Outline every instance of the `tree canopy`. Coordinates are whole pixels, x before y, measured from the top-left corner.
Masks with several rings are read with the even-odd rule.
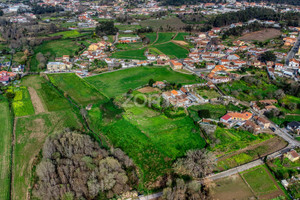
[[[99,23],[101,24],[97,26],[95,32],[96,30],[96,34],[100,36],[109,35],[115,35],[118,31],[118,27],[117,29],[114,25],[114,22],[112,21],[106,21],[101,23]]]
[[[132,160],[119,149],[109,151],[100,148],[98,143],[92,140],[90,136],[74,132],[62,132],[47,139],[43,147],[42,158],[41,162],[37,165],[36,170],[37,181],[33,190],[33,196],[42,199],[97,199],[110,198],[128,191],[132,183],[137,184],[137,179]]]

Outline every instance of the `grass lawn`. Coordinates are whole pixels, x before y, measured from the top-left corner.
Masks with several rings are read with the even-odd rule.
[[[101,74],[96,76],[85,78],[87,82],[93,85],[99,90],[109,97],[114,97],[127,92],[130,89],[134,89],[138,87],[143,85],[148,84],[149,79],[153,78],[156,81],[161,81],[165,80],[169,82],[172,82],[184,84],[188,84],[197,83],[197,77],[190,75],[179,73],[174,71],[168,67],[138,67],[136,68],[132,68],[118,71],[110,73]]]
[[[283,179],[287,179],[293,177],[291,176],[296,176],[299,174],[299,170],[296,169],[300,166],[300,160],[293,162],[288,159],[286,157],[282,159],[281,158],[277,158],[273,160],[268,162],[268,166],[270,167],[272,172],[275,174],[276,178],[280,180]],[[288,191],[295,199],[296,199],[300,198],[300,183],[295,182],[294,184],[290,185],[289,184]]]
[[[145,55],[144,56],[145,48],[142,49],[129,50],[123,51],[117,51],[113,53],[111,57],[113,58],[124,59],[130,59],[145,60],[147,59]]]
[[[194,120],[194,121],[198,121],[202,119],[201,118],[198,114],[198,111],[201,110],[209,110],[210,115],[209,119],[210,118],[217,120],[218,120],[228,112],[226,111],[241,111],[242,108],[239,107],[232,104],[226,105],[228,106],[223,105],[203,104],[201,105],[197,105],[189,107],[188,110],[191,116]]]
[[[23,86],[19,87],[10,87],[7,92],[11,92],[15,94],[15,96],[13,100],[12,105],[14,111],[14,115],[17,117],[25,116],[27,115],[31,115],[35,113],[31,100],[30,95],[26,87]]]
[[[58,90],[42,77],[38,76],[27,76],[22,79],[22,85],[27,86],[25,87],[30,87],[34,88],[42,100],[43,103],[45,108],[49,111],[56,111],[65,109],[70,108],[70,105],[66,98],[61,94],[60,94]]]
[[[241,174],[256,194],[256,195],[260,196],[272,193],[278,190],[280,190],[276,185],[273,179],[269,173],[267,172],[265,167],[263,166],[262,166],[255,168],[253,170],[253,168],[242,173]]]
[[[90,103],[100,102],[102,101],[106,101],[106,97],[100,93],[97,89],[90,85],[82,79],[80,78],[76,75],[72,73],[66,73],[64,74],[54,74],[48,75],[49,78],[51,82],[61,90],[63,91],[79,104],[86,105]]]
[[[59,39],[61,40],[46,41],[44,42],[40,45],[34,48],[34,53],[35,53],[32,58],[30,64],[31,71],[37,71],[39,70],[38,67],[39,62],[38,61],[36,58],[36,54],[39,53],[43,53],[41,54],[46,55],[49,51],[50,56],[50,60],[54,60],[55,57],[61,57],[64,55],[74,55],[75,51],[79,50],[79,46],[76,43],[76,41],[72,41],[72,39]]]
[[[121,50],[132,50],[137,49],[143,47],[143,44],[141,42],[137,42],[137,43],[121,44],[121,43],[116,44],[116,48],[120,49]]]
[[[256,76],[252,77],[254,79],[258,81],[260,83],[253,83],[247,82],[242,79],[241,80],[223,84],[219,85],[220,89],[226,94],[236,97],[238,99],[245,101],[253,101],[258,100],[265,99],[269,98],[268,93],[272,94],[273,96],[274,92],[279,88],[273,84],[269,83],[267,76],[265,72],[259,72],[261,71],[257,72]]]
[[[15,62],[25,64],[23,63],[22,62],[22,58],[24,55],[24,53],[22,52],[18,52],[14,54],[13,57],[13,61]]]
[[[146,107],[134,106],[132,103],[132,107],[124,107],[125,110],[122,116],[119,115],[118,120],[114,117],[110,117],[112,120],[105,119],[106,114],[99,107],[95,106],[89,113],[92,126],[106,135],[114,146],[123,149],[127,155],[133,159],[135,163],[139,168],[140,174],[142,179],[140,187],[144,187],[150,181],[154,181],[159,176],[163,175],[171,169],[172,162],[178,157],[183,156],[187,150],[191,149],[204,148],[205,142],[201,137],[198,129],[189,117],[180,117],[172,119],[160,113]],[[109,108],[105,105],[106,109],[113,110]]]
[[[184,37],[190,34],[188,33],[186,33],[182,32],[184,33],[181,32],[179,33],[178,33],[176,37],[175,36],[174,40],[184,41],[185,40]]]
[[[41,114],[17,119],[16,132],[16,142],[14,152],[14,167],[13,165],[14,174],[13,195],[12,199],[27,199],[27,191],[31,183],[32,177],[32,170],[33,164],[40,151],[47,136],[54,133],[54,132],[63,130],[68,127],[80,129],[80,124],[77,119],[76,114],[69,110],[64,111],[52,112],[48,114]]]
[[[11,155],[12,123],[12,117],[9,108],[8,102],[4,100],[0,101],[0,130],[1,128],[0,135],[0,142],[1,140],[0,147],[0,186],[1,184],[0,191],[0,199],[6,200],[10,199],[10,173],[11,159]]]
[[[165,54],[169,56],[174,56],[180,59],[181,58],[185,58],[187,57],[189,52],[185,49],[177,45],[172,42],[168,42],[168,43],[161,44],[153,46]]]
[[[198,88],[197,87],[196,92],[205,99],[211,99],[215,98],[220,97],[220,95],[216,90],[212,89],[206,89]]]
[[[164,43],[169,41],[172,40],[173,36],[175,36],[175,33],[164,32],[162,33],[158,33],[158,37],[159,36],[157,41],[154,43],[157,44]]]
[[[122,31],[129,30],[135,30],[141,28],[141,26],[139,25],[116,25],[117,28]]]
[[[144,35],[148,38],[149,38],[150,42],[151,45],[156,39],[157,35],[157,33],[155,32],[153,33],[148,33]]]
[[[298,115],[287,115],[283,118],[280,118],[276,117],[270,118],[271,120],[272,121],[278,125],[282,125],[283,127],[283,125],[293,121],[300,121],[300,116]]]
[[[66,31],[55,33],[48,36],[58,36],[62,35],[63,36],[62,39],[70,38],[74,38],[90,34],[91,33],[81,33],[76,30],[69,30],[71,31]]]
[[[273,136],[268,134],[262,135],[255,135],[247,131],[235,129],[230,129],[222,128],[218,126],[214,134],[216,139],[218,139],[218,142],[216,143],[214,148],[212,148],[213,151],[217,151],[221,153],[221,154],[225,154],[231,152],[244,148],[254,143],[257,143],[263,141],[272,137]]]

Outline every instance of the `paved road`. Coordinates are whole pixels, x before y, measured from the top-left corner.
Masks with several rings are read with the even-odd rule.
[[[293,58],[294,58],[295,55],[298,51],[300,44],[300,34],[297,39],[297,41],[291,50],[288,54],[286,58],[286,65],[290,64],[289,63],[289,60]]]
[[[143,195],[139,196],[139,200],[149,200],[157,198],[161,196],[162,196],[162,194],[164,193],[161,192],[157,193],[145,196]]]
[[[259,159],[251,162],[237,167],[224,171],[217,174],[215,174],[205,177],[211,180],[215,180],[230,176],[240,172],[242,172],[244,171],[260,165],[264,164],[263,160]],[[286,152],[290,150],[291,148],[291,146],[289,145],[283,149],[273,153],[267,156],[268,159],[273,159],[282,155]]]

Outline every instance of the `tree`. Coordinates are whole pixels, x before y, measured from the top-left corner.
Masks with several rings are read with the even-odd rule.
[[[114,25],[114,22],[112,21],[105,21],[107,22],[102,22],[101,24],[96,27],[95,31],[97,35],[101,36],[110,35],[115,35],[118,31],[118,27],[117,29]]]
[[[269,51],[268,51],[266,52],[265,52],[262,54],[261,55],[259,58],[260,61],[264,62],[271,61],[275,62],[276,60],[276,56],[273,52]]]
[[[211,152],[207,152],[207,151],[203,149],[204,150],[192,150],[188,151],[186,156],[185,158],[181,158],[176,161],[173,166],[174,170],[177,174],[187,175],[191,176],[195,178],[202,178],[206,176],[211,173],[215,164],[215,160],[216,160],[214,156]]]
[[[152,87],[155,82],[153,79],[150,79],[148,83],[150,87],[151,86]]]
[[[43,158],[36,168],[36,175],[38,178],[36,179],[35,186],[32,192],[33,198],[49,200],[52,199],[63,199],[67,196],[74,196],[78,199],[94,199],[99,195],[103,196],[107,199],[111,199],[114,195],[120,195],[128,190],[133,186],[128,183],[136,183],[136,175],[132,160],[119,149],[112,154],[106,150],[100,148],[98,143],[92,140],[90,136],[76,132],[64,131],[66,132],[61,132],[47,138],[47,139],[43,146],[42,152]],[[132,174],[127,177],[127,173]],[[129,179],[134,179],[133,181]]]
[[[207,189],[202,187],[201,183],[194,181],[186,182],[182,179],[178,179],[177,178],[176,183],[170,184],[170,186],[164,189],[162,198],[166,200],[181,200],[185,199],[198,200],[206,200],[210,199]],[[171,186],[174,185],[173,187]]]

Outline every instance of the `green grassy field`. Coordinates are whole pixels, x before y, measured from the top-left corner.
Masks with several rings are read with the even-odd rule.
[[[180,33],[182,32],[178,33],[176,37],[175,36],[174,40],[183,41],[185,40],[184,37],[190,34],[188,33]]]
[[[145,48],[142,49],[129,50],[123,51],[117,51],[113,53],[111,57],[113,58],[124,59],[130,59],[145,60],[147,59],[145,55],[144,56]]]
[[[43,114],[35,115],[18,119],[16,127],[16,142],[14,152],[14,164],[13,168],[14,172],[13,195],[12,199],[21,200],[27,198],[27,191],[31,183],[32,177],[32,168],[36,157],[39,153],[47,136],[57,131],[60,131],[67,127],[80,129],[80,125],[75,114],[70,110],[63,111],[53,112],[47,114]]]
[[[210,118],[217,120],[218,120],[228,112],[226,111],[240,111],[243,109],[240,107],[236,106],[232,104],[226,105],[228,106],[222,105],[204,104],[200,105],[198,105],[189,107],[188,110],[189,111],[191,116],[194,120],[194,121],[198,121],[202,119],[201,118],[198,114],[198,111],[201,110],[209,110],[210,115],[209,119]]]
[[[160,51],[169,56],[175,56],[177,58],[185,58],[187,57],[189,52],[185,49],[177,45],[172,42],[168,42],[168,43],[161,44],[153,46],[156,48]]]
[[[70,108],[70,105],[66,98],[61,94],[47,81],[43,78],[39,76],[27,76],[22,79],[22,85],[23,85],[27,87],[31,87],[35,89],[39,96],[40,96],[45,108],[49,111],[56,111],[65,109]]]
[[[61,90],[63,91],[79,104],[86,105],[90,103],[101,102],[106,101],[106,97],[100,93],[97,89],[87,83],[76,75],[72,73],[67,73],[63,74],[54,74],[48,75],[49,78],[51,82]]]
[[[165,32],[161,33],[158,33],[158,39],[155,43],[155,44],[159,44],[164,43],[170,41],[173,37],[174,35],[175,37],[175,33]]]
[[[90,34],[91,33],[81,33],[76,30],[69,30],[71,31],[66,31],[55,33],[48,36],[58,36],[62,35],[63,36],[62,39],[70,38],[74,38]]]
[[[196,92],[205,99],[211,99],[216,98],[221,96],[216,90],[212,89],[206,89],[198,88],[197,87]]]
[[[62,39],[60,40],[46,41],[44,42],[40,45],[34,48],[34,54],[31,60],[30,65],[30,70],[33,71],[39,71],[38,66],[39,63],[37,59],[36,58],[36,54],[38,53],[42,53],[43,55],[50,54],[50,60],[54,60],[55,57],[61,57],[64,55],[74,55],[75,51],[79,50],[80,47],[79,47],[75,41],[72,41],[72,39]]]
[[[272,193],[278,190],[280,190],[276,185],[271,176],[272,175],[269,175],[264,166],[259,166],[261,167],[256,167],[258,168],[248,170],[242,173],[242,175],[247,182],[251,187],[252,189],[256,194],[256,195],[260,196]]]
[[[148,38],[149,38],[150,42],[151,45],[156,39],[157,35],[156,31],[155,33],[148,33],[144,35]]]
[[[144,85],[148,83],[149,79],[153,78],[155,81],[159,81],[166,80],[169,82],[173,82],[177,83],[186,84],[197,83],[197,78],[192,75],[188,75],[179,73],[172,70],[168,67],[139,67],[137,68],[132,68],[110,73],[102,74],[96,76],[85,78],[87,82],[93,85],[99,90],[109,97],[114,97],[121,94],[126,93],[130,89],[134,89],[140,86]]]
[[[141,28],[141,26],[139,25],[117,25],[114,27],[116,27],[120,30],[122,31],[129,30],[135,30]]]
[[[107,120],[109,114],[106,112],[112,112],[110,107],[104,105],[107,111],[102,111],[99,107],[95,106],[89,113],[89,116],[94,128],[104,133],[115,147],[119,147],[125,151],[134,161],[137,166],[139,167],[142,180],[141,184],[148,183],[155,180],[159,176],[163,175],[171,169],[171,164],[176,158],[184,155],[187,150],[192,149],[204,148],[205,142],[201,137],[198,129],[189,117],[180,117],[172,119],[160,113],[146,107],[135,106],[131,104],[133,106],[126,107],[123,116],[117,114],[115,115],[120,117],[111,116]]]
[[[275,175],[277,179],[281,180],[290,178],[299,174],[299,170],[296,168],[300,166],[300,160],[293,162],[289,160],[289,159],[285,157],[284,159],[278,158],[275,159],[267,163],[271,170]],[[300,183],[295,182],[294,184],[290,185],[289,184],[288,190],[289,194],[293,194],[292,195],[295,199],[300,198]]]
[[[241,100],[246,101],[252,101],[259,100],[267,98],[269,93],[272,94],[279,88],[273,84],[269,83],[267,76],[265,72],[257,72],[257,76],[252,77],[260,82],[256,84],[254,83],[248,83],[245,81],[241,79],[241,80],[223,84],[219,85],[220,89],[226,94],[233,96]]]
[[[212,150],[222,152],[222,155],[223,154],[235,151],[246,147],[254,143],[257,143],[271,138],[273,136],[268,134],[260,135],[255,135],[247,131],[235,129],[227,129],[219,127],[218,126],[214,134],[215,136],[219,141]]]
[[[1,139],[0,148],[0,186],[1,184],[0,191],[0,199],[6,200],[10,199],[10,175],[11,157],[11,153],[12,131],[12,117],[9,109],[9,105],[7,101],[3,99],[4,100],[0,100],[0,130],[1,128],[0,135],[0,141]]]
[[[137,49],[143,47],[143,44],[140,42],[135,43],[123,44],[119,43],[115,45],[116,47],[117,48],[121,50],[132,50]]]
[[[167,18],[161,19],[150,19],[142,20],[140,23],[141,26],[144,27],[152,27],[155,31],[160,30],[161,27],[165,29],[168,29],[170,27],[175,29],[179,29],[185,27],[186,25],[186,24],[182,22],[179,18],[172,16]],[[146,16],[149,17],[151,16]],[[144,15],[143,17],[145,17]]]
[[[20,87],[10,87],[7,92],[11,92],[15,95],[13,100],[12,105],[14,111],[14,115],[17,117],[25,116],[27,115],[31,115],[35,112],[32,104],[30,95],[26,87],[22,86]]]

